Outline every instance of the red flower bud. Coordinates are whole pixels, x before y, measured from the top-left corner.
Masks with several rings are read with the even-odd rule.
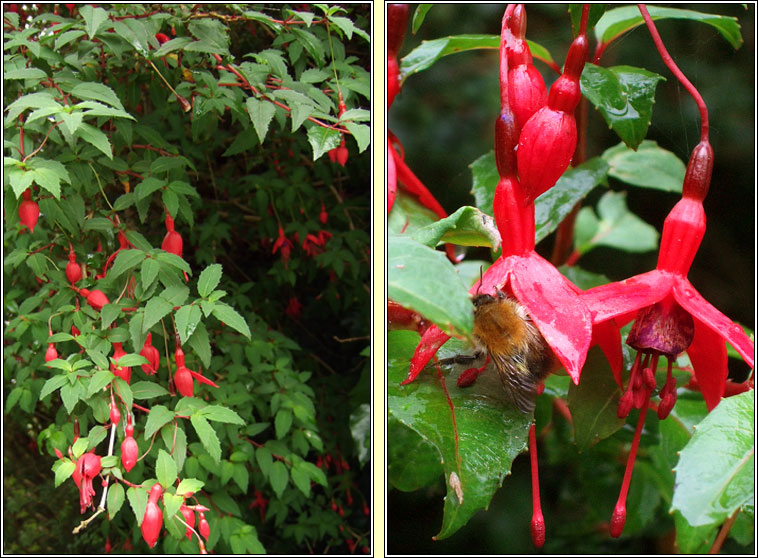
[[[59,459],[64,459],[64,457],[61,451],[56,447],[54,447],[54,451],[56,455]]]
[[[189,541],[191,540],[193,532],[192,533],[192,528],[194,528],[195,522],[195,512],[186,506],[186,504],[182,504],[179,511],[183,514],[184,520],[188,525],[188,527],[185,534]]]
[[[457,382],[458,387],[465,388],[473,385],[478,377],[479,373],[479,368],[470,368],[466,370],[458,377]]]
[[[199,512],[199,519],[198,530],[201,536],[207,540],[210,534],[210,528],[208,523],[205,517],[204,512]]]
[[[94,290],[90,291],[87,289],[80,289],[78,293],[84,296],[88,304],[98,312],[107,304],[109,304],[109,300],[103,292],[99,290]]]
[[[525,40],[526,20],[526,15],[523,5],[519,4],[514,9],[508,23],[508,28],[512,36],[507,43],[506,51],[508,59],[508,91],[509,103],[515,117],[519,131],[534,113],[545,105],[547,100],[547,90],[542,76],[533,64],[531,52]]]
[[[177,367],[174,377],[174,381],[176,388],[182,396],[189,397],[193,397],[193,379],[188,368],[184,366]]]
[[[29,188],[22,193],[23,200],[19,206],[18,211],[19,219],[22,225],[27,227],[32,233],[37,223],[40,213],[38,204],[31,200],[31,193]]]
[[[328,219],[328,214],[322,201],[321,206],[321,210],[319,215],[319,219],[322,224],[326,224]]]
[[[168,36],[165,34],[160,32],[155,34],[155,37],[159,44],[161,45],[170,40]]]
[[[158,501],[163,491],[161,484],[157,483],[151,488],[147,505],[141,527],[143,538],[150,548],[154,547],[156,543],[162,527],[163,519],[162,511],[158,505]]]
[[[348,150],[344,144],[344,138],[341,146],[337,148],[337,152],[336,157],[339,164],[344,167],[347,161],[348,157]]]
[[[138,445],[132,434],[133,430],[133,426],[130,432],[127,428],[127,435],[121,445],[121,459],[124,469],[128,472],[136,465],[138,458]]]
[[[111,423],[114,427],[120,422],[121,416],[114,398],[111,392],[110,416]]]
[[[71,250],[68,257],[69,261],[66,266],[65,273],[68,280],[71,284],[77,283],[82,277],[82,272],[81,267],[76,261],[76,256],[73,250]]]
[[[48,348],[45,355],[45,362],[49,362],[58,358],[58,354],[56,349],[54,343],[49,343]]]

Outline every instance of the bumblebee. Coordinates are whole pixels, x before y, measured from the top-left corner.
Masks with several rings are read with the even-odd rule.
[[[439,361],[444,364],[456,363],[461,364],[471,363],[487,355],[493,363],[504,386],[507,399],[521,412],[529,413],[534,410],[537,386],[547,377],[554,363],[554,358],[551,350],[521,304],[498,289],[495,295],[483,294],[476,294],[472,301],[475,307],[473,336],[476,343],[476,352],[472,355],[461,355]]]

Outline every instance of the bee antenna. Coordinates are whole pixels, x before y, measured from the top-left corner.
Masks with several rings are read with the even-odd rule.
[[[477,295],[479,295],[483,282],[483,266],[480,266],[480,281],[479,286],[477,289]]]

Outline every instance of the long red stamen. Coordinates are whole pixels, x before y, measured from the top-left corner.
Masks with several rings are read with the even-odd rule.
[[[536,547],[541,548],[545,542],[545,523],[541,508],[539,489],[538,465],[536,435],[534,422],[532,423],[529,432],[529,444],[530,448],[532,487],[533,513],[531,524],[531,533],[533,541]]]
[[[641,409],[634,437],[628,458],[623,481],[619,497],[610,522],[610,534],[614,537],[619,537],[623,530],[626,518],[626,500],[635,460],[643,426],[645,421],[645,417],[649,404],[649,396],[645,401]]]

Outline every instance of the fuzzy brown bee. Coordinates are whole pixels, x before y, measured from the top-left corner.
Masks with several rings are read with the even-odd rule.
[[[473,335],[477,344],[475,355],[460,355],[440,362],[464,364],[472,362],[488,354],[494,365],[502,381],[508,400],[522,412],[529,413],[534,410],[537,386],[550,372],[554,359],[551,350],[521,304],[498,289],[495,295],[479,294],[472,299],[475,307]]]

